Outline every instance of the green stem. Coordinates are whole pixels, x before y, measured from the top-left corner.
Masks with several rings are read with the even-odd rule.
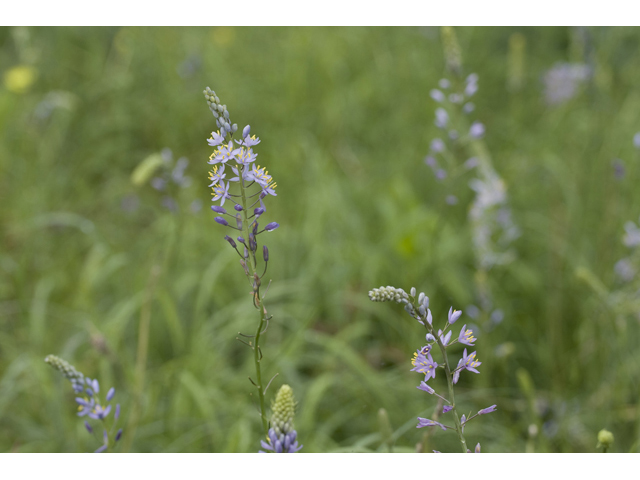
[[[254,351],[254,361],[256,373],[256,379],[259,399],[261,418],[265,435],[268,434],[268,422],[264,397],[264,389],[262,381],[261,365],[260,364],[262,355],[259,346],[260,339],[267,317],[267,312],[260,296],[260,280],[257,274],[257,261],[255,252],[248,248],[249,252],[251,272],[253,280],[249,279],[254,286],[253,297],[254,304],[260,313],[260,320],[257,328],[252,347]],[[250,231],[250,222],[248,217],[247,204],[246,189],[242,175],[242,171],[243,165],[238,165],[239,176],[240,176],[243,223],[243,229],[245,233],[245,239],[250,248],[250,241],[249,237]]]
[[[449,400],[450,400],[454,417],[455,426],[459,439],[463,453],[467,453],[467,447],[465,439],[463,435],[461,422],[457,413],[454,393],[452,373],[450,367],[445,347],[431,325],[424,318],[423,320],[425,326],[431,335],[435,338],[443,357],[445,373],[447,379],[449,395]]]

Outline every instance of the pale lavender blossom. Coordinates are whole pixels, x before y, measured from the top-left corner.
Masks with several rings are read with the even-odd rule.
[[[478,139],[484,136],[485,130],[485,129],[484,125],[480,122],[476,121],[471,126],[469,131],[469,135],[473,138]]]
[[[421,428],[429,426],[437,426],[441,428],[446,431],[447,427],[444,425],[438,422],[428,419],[420,417],[418,417],[418,424],[416,428]]]

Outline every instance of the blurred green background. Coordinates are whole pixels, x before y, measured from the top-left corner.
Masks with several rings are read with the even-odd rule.
[[[483,145],[507,187],[512,217],[521,234],[513,243],[514,261],[478,271],[468,214],[474,194],[467,184],[474,173],[461,170],[439,183],[424,161],[432,139],[438,136],[430,91],[447,72],[438,28],[217,28],[1,28],[0,38],[0,451],[89,452],[97,446],[77,418],[70,384],[42,361],[49,352],[64,357],[105,389],[115,385],[125,427],[123,449],[141,452],[256,452],[262,433],[248,376],[253,374],[251,352],[235,339],[238,332],[253,333],[257,317],[240,267],[209,207],[207,138],[216,125],[201,93],[206,85],[214,89],[241,129],[247,123],[263,141],[254,149],[278,183],[278,196],[268,198],[266,220],[280,222],[281,228],[261,238],[270,248],[268,309],[274,317],[263,343],[265,377],[279,373],[267,395],[269,400],[282,382],[292,386],[298,401],[296,428],[305,452],[386,451],[378,422],[378,409],[388,410],[395,451],[411,451],[426,440],[425,450],[457,451],[456,435],[438,430],[425,439],[415,416],[431,417],[436,399],[415,389],[422,377],[410,370],[411,354],[424,343],[424,330],[395,304],[373,304],[366,295],[373,287],[388,285],[427,292],[436,323],[445,321],[450,305],[464,311],[453,333],[465,322],[475,329],[482,375],[462,374],[456,400],[467,413],[496,403],[499,411],[473,421],[464,429],[469,443],[489,452],[594,452],[601,427],[615,433],[614,452],[639,451],[639,285],[618,280],[612,267],[629,252],[622,242],[624,224],[640,215],[640,156],[631,139],[640,128],[640,30],[636,28],[456,28],[465,74],[479,74],[473,117],[486,125]],[[189,158],[183,189],[171,181],[159,192],[149,179],[135,184],[131,174],[146,157],[159,154],[168,159]],[[569,98],[552,104],[545,100],[545,74],[559,62],[586,65],[590,73]],[[149,342],[143,384],[136,370],[140,321],[149,320]],[[484,288],[492,298],[474,319],[466,314]],[[454,206],[443,201],[452,192],[460,199]],[[490,320],[496,308],[505,315],[501,322]],[[140,398],[139,416],[132,419],[136,395]],[[432,385],[444,391],[441,375]]]

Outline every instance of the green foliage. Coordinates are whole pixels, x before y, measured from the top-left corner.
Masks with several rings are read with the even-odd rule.
[[[434,316],[443,319],[450,305],[462,310],[475,301],[476,277],[467,214],[471,196],[466,172],[457,177],[459,204],[445,205],[446,191],[422,161],[437,131],[429,92],[446,71],[440,32],[431,28],[127,28],[0,28],[0,403],[0,451],[88,451],[94,444],[77,417],[69,383],[42,361],[49,352],[66,359],[87,375],[117,388],[126,426],[139,403],[136,434],[123,445],[140,452],[196,452],[257,451],[262,433],[254,389],[246,378],[253,373],[251,351],[235,339],[239,333],[254,334],[257,318],[242,271],[209,210],[207,137],[216,124],[201,97],[209,84],[227,104],[240,128],[249,123],[262,142],[257,150],[279,187],[266,215],[282,227],[264,237],[270,251],[268,306],[273,318],[263,344],[265,379],[279,373],[266,395],[269,402],[284,382],[297,393],[296,429],[305,452],[376,451],[411,451],[423,440],[415,416],[429,417],[436,405],[415,388],[419,379],[409,371],[411,355],[424,338],[421,327],[391,305],[369,303],[367,292],[378,285],[415,286],[433,298]],[[486,281],[506,319],[490,331],[479,319],[478,351],[483,373],[462,379],[456,392],[457,403],[476,410],[496,402],[499,410],[464,429],[470,444],[482,442],[482,451],[594,452],[594,436],[604,426],[616,435],[613,451],[639,447],[640,431],[638,346],[640,339],[637,310],[619,308],[608,299],[617,287],[612,265],[627,252],[621,242],[624,223],[640,215],[640,158],[630,139],[640,128],[640,31],[626,28],[456,28],[464,71],[480,74],[475,116],[487,126],[486,142],[495,168],[507,184],[514,220],[524,232],[514,245],[516,261],[489,271]],[[542,75],[558,61],[584,62],[594,67],[594,77],[569,102],[551,107],[544,103]],[[164,147],[190,160],[191,187],[171,191],[178,213],[163,207],[163,195],[149,185]],[[149,331],[143,386],[136,370],[139,324],[148,311]],[[428,447],[456,452],[455,437],[434,432]],[[615,178],[612,159],[623,159],[627,175]],[[383,436],[377,418],[381,407],[387,412]]]

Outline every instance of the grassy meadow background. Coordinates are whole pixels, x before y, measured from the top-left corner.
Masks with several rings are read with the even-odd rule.
[[[251,352],[235,339],[238,332],[253,333],[257,319],[242,271],[209,207],[207,138],[216,125],[201,92],[208,85],[215,91],[241,129],[247,123],[263,142],[254,149],[278,183],[278,196],[268,198],[266,220],[280,222],[281,228],[260,238],[270,247],[269,278],[273,280],[266,303],[273,320],[262,345],[264,377],[279,373],[267,395],[269,402],[282,382],[291,385],[298,401],[296,428],[305,452],[386,451],[378,422],[378,409],[388,410],[395,451],[414,451],[426,429],[416,429],[416,416],[431,416],[436,399],[415,389],[422,377],[410,370],[411,354],[424,343],[423,329],[396,305],[370,303],[366,293],[375,286],[390,285],[427,292],[436,322],[442,322],[451,306],[463,310],[462,322],[475,326],[482,375],[462,375],[456,399],[466,412],[497,403],[499,411],[471,422],[465,430],[467,442],[489,452],[594,452],[597,432],[604,427],[615,434],[614,452],[640,450],[640,304],[624,294],[612,267],[629,252],[623,244],[624,224],[640,215],[640,155],[631,142],[640,125],[640,28],[457,28],[465,74],[479,74],[473,117],[486,125],[485,145],[507,186],[513,219],[522,233],[513,244],[515,260],[489,270],[482,280],[505,317],[501,323],[467,317],[467,306],[478,304],[478,279],[467,212],[474,196],[464,172],[447,184],[439,183],[423,160],[438,133],[430,91],[447,72],[438,28],[0,28],[0,389],[0,450],[16,452],[70,452],[95,450],[95,440],[83,429],[68,382],[42,361],[50,353],[62,356],[106,389],[115,385],[125,427],[122,449],[140,452],[254,452],[262,435],[249,375],[254,375]],[[132,173],[144,159],[165,149],[189,160],[190,186],[162,194],[146,182],[132,182]],[[543,77],[558,62],[584,63],[593,73],[570,100],[551,106],[545,100]],[[457,451],[456,435],[438,430],[427,439],[427,450]],[[149,325],[148,351],[143,364],[138,356],[141,323]],[[443,201],[453,188],[460,201],[454,206]],[[615,175],[614,159],[624,164],[624,175]],[[440,375],[433,386],[445,388]]]

